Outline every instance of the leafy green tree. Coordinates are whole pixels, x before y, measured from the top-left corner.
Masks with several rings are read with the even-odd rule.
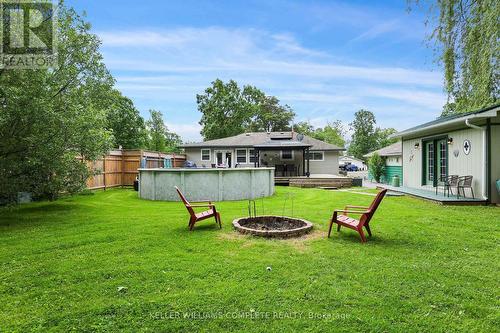
[[[280,105],[278,98],[271,96],[261,96],[259,101],[259,107],[250,124],[248,127],[249,131],[258,132],[286,131],[290,131],[290,124],[294,118],[295,114],[289,105]]]
[[[313,125],[308,121],[304,121],[294,124],[293,127],[295,132],[310,136],[312,136],[315,130]]]
[[[202,117],[199,123],[202,127],[201,134],[205,140],[209,140],[237,135],[243,133],[249,124],[251,119],[252,115],[256,114],[257,100],[260,99],[259,94],[253,87],[245,86],[242,91],[235,81],[231,80],[227,83],[217,78],[205,91],[204,94],[198,94],[197,97],[198,110],[202,113]]]
[[[106,128],[107,101],[114,81],[103,63],[99,49],[100,43],[97,37],[89,32],[90,26],[73,9],[69,9],[61,3],[59,7],[59,19],[57,23],[59,68],[43,69],[0,69],[0,201],[15,201],[17,193],[21,191],[31,192],[35,197],[46,197],[53,200],[62,192],[74,193],[85,187],[85,182],[90,172],[87,166],[87,161],[96,159],[101,156],[111,147],[112,135]]]
[[[175,133],[169,131],[168,128],[164,122],[163,117],[161,111],[154,110],[150,110],[150,120],[147,121],[147,126],[149,133],[149,149],[156,151],[165,152],[175,152],[179,150],[179,146],[182,142],[180,136]]]
[[[355,113],[355,118],[350,124],[351,128],[354,132],[352,138],[348,151],[349,154],[359,159],[363,159],[363,155],[364,155],[378,148],[377,139],[376,122],[375,115],[369,111],[361,109]]]
[[[197,98],[198,110],[202,113],[202,117],[199,123],[202,127],[201,134],[205,140],[210,140],[232,136],[243,133],[246,131],[275,131],[290,130],[290,124],[295,115],[292,109],[287,105],[281,106],[277,98],[272,96],[266,96],[262,91],[255,87],[247,85],[241,89],[233,79],[226,83],[217,78],[205,91],[204,94],[198,94]]]
[[[312,132],[312,136],[317,139],[328,143],[336,145],[340,147],[344,147],[346,142],[344,138],[346,133],[343,125],[341,121],[338,120],[333,122],[328,122],[324,128],[318,128]]]
[[[499,65],[500,43],[500,30],[499,26],[500,4],[499,0],[441,0],[431,7],[429,20],[433,26],[433,32],[430,36],[430,41],[434,43],[433,47],[437,52],[438,60],[444,65],[444,73],[445,89],[448,95],[448,100],[442,114],[466,112],[499,102],[500,92],[500,69]]]
[[[146,122],[149,133],[149,149],[162,152],[166,150],[165,134],[167,130],[167,128],[164,122],[162,112],[154,110],[150,110],[150,119]]]
[[[376,149],[379,149],[390,145],[394,143],[399,139],[396,138],[390,138],[390,136],[398,132],[397,131],[397,130],[393,128],[388,128],[384,129],[378,128],[376,130],[376,140],[377,144]]]
[[[368,163],[369,169],[371,174],[378,184],[379,183],[380,183],[381,178],[383,175],[385,171],[385,160],[377,153],[375,153],[369,158]]]
[[[113,132],[115,148],[121,146],[125,149],[130,149],[145,148],[147,143],[147,133],[144,120],[130,99],[124,96],[119,91],[114,90],[112,94],[110,104],[111,104],[107,113],[107,127]]]

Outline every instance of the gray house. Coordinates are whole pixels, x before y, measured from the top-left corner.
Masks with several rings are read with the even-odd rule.
[[[193,161],[199,167],[225,167],[229,168],[242,167],[275,167],[277,177],[290,177],[322,174],[331,175],[338,175],[339,163],[339,154],[346,149],[294,132],[252,132],[225,138],[196,143],[187,143],[181,146],[185,152],[187,159]]]
[[[424,191],[434,192],[436,187],[444,177],[451,175],[466,176],[472,176],[472,191],[468,189],[466,195],[470,198],[474,194],[474,198],[485,202],[500,203],[500,198],[495,185],[500,178],[500,103],[480,110],[444,117],[400,132],[394,135],[402,141],[402,187]]]

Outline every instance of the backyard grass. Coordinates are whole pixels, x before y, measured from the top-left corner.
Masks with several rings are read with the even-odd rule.
[[[440,332],[446,331],[493,332],[499,328],[499,241],[500,207],[448,207],[406,197],[386,197],[371,223],[374,236],[363,245],[354,231],[345,229],[326,239],[327,222],[332,210],[348,204],[368,205],[374,197],[366,195],[310,189],[278,188],[275,196],[257,202],[258,212],[292,215],[300,217],[314,222],[314,232],[306,237],[293,240],[268,240],[239,235],[232,230],[231,220],[248,214],[246,201],[218,203],[224,229],[218,229],[212,219],[202,222],[191,233],[187,229],[187,212],[180,203],[139,200],[135,191],[118,189],[82,196],[69,197],[58,201],[29,204],[12,210],[0,209],[0,332],[95,331],[207,332],[228,331],[261,332],[399,331]]]

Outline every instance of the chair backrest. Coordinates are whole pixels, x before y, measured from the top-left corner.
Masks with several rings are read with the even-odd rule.
[[[382,200],[387,192],[387,189],[386,189],[379,191],[369,208],[367,213],[363,215],[363,216],[360,221],[361,224],[369,223],[369,222],[376,211]]]
[[[467,187],[471,187],[472,185],[473,180],[473,176],[464,176],[459,178],[459,185],[462,186]]]
[[[448,179],[447,181],[448,185],[452,186],[454,187],[458,185],[459,177],[458,175],[451,175],[447,177],[449,178]]]
[[[195,214],[194,211],[189,202],[185,197],[177,186],[174,186],[182,201],[187,209],[191,215],[193,215]]]

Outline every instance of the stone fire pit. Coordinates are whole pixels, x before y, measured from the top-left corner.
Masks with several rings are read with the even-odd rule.
[[[313,226],[311,222],[301,219],[279,216],[258,216],[254,217],[246,217],[237,219],[233,221],[234,228],[241,233],[264,237],[286,238],[293,237],[297,237],[305,234],[312,230]]]

